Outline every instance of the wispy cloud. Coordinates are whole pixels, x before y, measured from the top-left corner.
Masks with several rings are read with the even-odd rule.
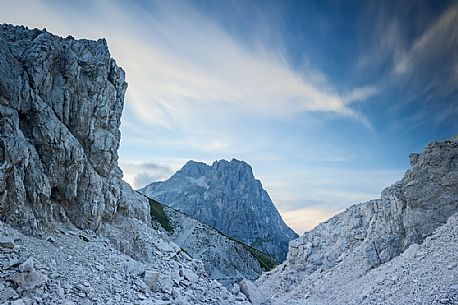
[[[425,62],[425,58],[434,63],[434,59],[445,60],[447,59],[437,57],[443,57],[445,53],[452,56],[449,59],[453,60],[458,58],[456,51],[458,44],[458,5],[453,5],[446,10],[425,32],[416,39],[410,49],[399,57],[394,67],[395,74],[405,74],[410,72],[417,67],[418,62]]]
[[[354,102],[363,101],[372,96],[376,94],[378,90],[377,89],[376,87],[363,87],[361,88],[357,88],[353,89],[344,96],[343,97],[343,101],[347,104],[353,103]]]
[[[315,111],[330,112],[360,120],[367,124],[367,120],[360,114],[351,109],[350,105],[358,99],[352,98],[344,99],[335,90],[331,84],[323,82],[319,85],[309,81],[318,78],[313,74],[305,74],[292,68],[286,60],[281,47],[258,44],[249,47],[233,37],[206,18],[191,10],[176,10],[165,5],[160,5],[161,17],[142,16],[142,23],[148,25],[148,39],[154,44],[132,42],[122,41],[123,46],[135,44],[135,58],[122,60],[131,79],[143,81],[132,83],[128,92],[128,97],[139,116],[149,123],[160,124],[169,128],[188,126],[197,118],[205,118],[209,112],[201,110],[209,107],[224,112],[226,116],[236,115],[239,111],[268,117],[285,118],[307,111]],[[359,95],[358,100],[367,97],[368,90],[365,96]]]
[[[153,182],[161,180],[166,180],[174,173],[174,169],[167,165],[158,164],[153,162],[121,162],[121,166],[124,172],[124,179],[135,189],[143,187]]]
[[[230,35],[216,24],[183,3],[179,5],[165,2],[154,2],[154,13],[117,2],[88,1],[85,6],[95,8],[91,14],[71,12],[63,5],[52,5],[39,1],[18,1],[15,6],[9,5],[1,16],[11,22],[25,23],[34,26],[46,26],[51,30],[79,36],[90,36],[99,35],[107,37],[111,51],[127,72],[129,84],[127,99],[137,116],[149,124],[159,124],[168,128],[182,128],[197,118],[203,119],[200,109],[217,105],[229,116],[236,110],[263,116],[286,118],[307,111],[329,112],[367,122],[365,118],[350,107],[352,103],[365,98],[375,92],[370,90],[356,91],[350,88],[343,99],[331,83],[321,82],[320,86],[313,82],[317,75],[296,70],[289,65],[280,45],[265,45],[253,38],[254,44],[248,45]],[[24,19],[23,12],[29,10],[29,3],[34,9],[34,14]],[[41,12],[48,17],[45,22],[41,17]]]

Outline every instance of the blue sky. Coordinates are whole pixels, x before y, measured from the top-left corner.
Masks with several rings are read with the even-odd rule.
[[[113,56],[126,71],[129,84],[122,121],[120,164],[127,180],[134,188],[159,179],[166,179],[190,159],[211,163],[215,160],[237,158],[248,162],[269,193],[287,223],[301,233],[351,204],[378,197],[382,189],[401,177],[408,166],[408,152],[420,152],[427,142],[451,137],[458,129],[458,3],[451,1],[168,1],[1,1],[0,21],[47,29],[57,35],[96,39],[105,36]]]

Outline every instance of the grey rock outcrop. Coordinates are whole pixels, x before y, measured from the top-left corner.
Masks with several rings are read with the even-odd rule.
[[[0,219],[20,227],[25,231],[35,232],[55,221],[69,221],[80,228],[97,229],[102,220],[111,220],[118,212],[147,222],[149,215],[146,200],[132,192],[129,186],[121,180],[122,173],[117,164],[120,135],[119,127],[124,95],[127,85],[124,79],[124,73],[110,56],[105,40],[92,41],[58,37],[44,31],[0,24]]]
[[[273,256],[280,262],[285,259],[289,241],[298,236],[284,223],[266,191],[262,187],[261,182],[254,178],[251,167],[247,163],[233,159],[229,162],[225,160],[217,161],[210,166],[205,163],[190,161],[180,170],[167,181],[153,183],[138,191],[158,201],[183,212],[217,229],[226,235],[241,241],[257,249]]]
[[[288,258],[284,263],[260,278],[257,283],[265,291],[271,291],[272,295],[312,294],[316,296],[310,302],[327,299],[331,304],[341,304],[336,301],[329,301],[329,298],[336,297],[332,291],[339,290],[342,294],[346,288],[330,288],[333,285],[345,287],[363,277],[372,269],[376,274],[379,266],[384,266],[404,252],[406,260],[417,255],[419,245],[429,236],[446,223],[449,218],[458,212],[458,142],[453,140],[429,143],[421,154],[415,156],[412,166],[405,174],[402,180],[385,189],[381,194],[381,198],[352,206],[290,243]],[[324,281],[334,284],[323,284],[322,289],[317,287],[316,283]]]

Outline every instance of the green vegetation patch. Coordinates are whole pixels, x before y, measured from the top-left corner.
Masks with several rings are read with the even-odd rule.
[[[150,208],[150,213],[151,217],[161,225],[165,230],[169,232],[173,232],[173,228],[170,221],[169,217],[165,213],[163,205],[153,199],[146,196],[144,196],[148,199]]]
[[[241,245],[258,261],[261,267],[264,271],[269,271],[276,267],[276,260],[272,257],[271,256],[256,249],[238,240],[231,237],[224,235],[227,237],[232,240]],[[222,233],[220,232],[223,235]]]
[[[260,251],[255,249],[248,245],[242,243],[243,247],[248,251],[250,252],[252,256],[256,258],[260,264],[261,267],[266,271],[272,270],[276,265],[276,263],[275,259],[274,259],[268,255]]]

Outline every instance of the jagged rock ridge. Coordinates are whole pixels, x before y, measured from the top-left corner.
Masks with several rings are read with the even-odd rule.
[[[248,244],[257,249],[273,256],[279,261],[283,261],[286,256],[288,242],[297,236],[283,221],[267,193],[262,187],[261,182],[254,178],[251,167],[247,163],[234,159],[229,162],[225,160],[216,161],[210,166],[204,163],[192,161],[187,162],[184,167],[172,176],[169,180],[162,182],[155,182],[138,191],[160,202],[177,209],[213,227],[227,235]]]
[[[402,180],[385,189],[382,193],[381,198],[352,206],[290,243],[288,257],[284,263],[260,278],[257,283],[261,288],[275,300],[292,304],[294,299],[298,304],[366,304],[373,302],[380,302],[384,304],[399,304],[396,295],[408,294],[406,292],[394,292],[394,286],[385,291],[367,282],[370,277],[388,277],[390,273],[379,274],[384,270],[392,270],[394,283],[402,278],[403,288],[408,288],[408,273],[402,273],[398,269],[409,269],[403,265],[409,263],[425,239],[446,223],[447,219],[458,212],[458,143],[455,138],[448,141],[434,142],[426,146],[423,154],[410,154],[411,168],[405,174]],[[442,236],[438,233],[430,238],[429,251],[417,259],[436,264],[423,267],[420,262],[409,272],[425,275],[436,267],[444,272],[441,280],[429,281],[423,278],[414,280],[423,282],[424,286],[416,290],[418,301],[414,304],[434,304],[434,295],[441,295],[448,290],[458,292],[458,285],[454,288],[448,285],[457,284],[458,270],[455,263],[457,259],[456,254],[445,250],[443,243],[435,244],[435,239],[449,239],[457,234],[456,230],[450,231],[456,221],[456,216],[448,225],[447,236]],[[360,287],[372,286],[373,291],[371,297]],[[404,258],[390,263],[403,252]],[[456,249],[456,239],[450,247]],[[450,278],[455,278],[455,283],[449,283]],[[379,299],[390,299],[389,303]]]

